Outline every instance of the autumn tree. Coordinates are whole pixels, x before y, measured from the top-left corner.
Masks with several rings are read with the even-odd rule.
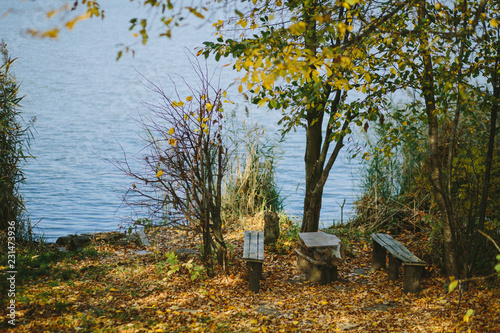
[[[488,194],[497,122],[498,92],[498,3],[490,1],[460,1],[452,3],[442,3],[431,1],[418,1],[377,29],[380,41],[377,45],[378,53],[384,56],[379,58],[379,63],[387,63],[385,59],[392,59],[389,71],[377,73],[376,81],[392,90],[402,89],[416,92],[417,100],[415,110],[424,115],[427,128],[428,151],[427,162],[430,182],[441,216],[444,247],[444,263],[449,276],[464,276],[469,271],[480,246],[476,230],[483,230],[487,203],[493,199]],[[472,164],[458,154],[464,147],[463,136],[458,135],[466,119],[471,122],[474,110],[486,111],[490,109],[490,133],[488,148],[482,163]],[[464,189],[476,186],[472,177],[467,184],[460,183],[459,172],[465,172],[472,176],[471,168],[478,168],[484,176],[480,182],[483,189],[475,198],[469,189],[464,201]],[[478,78],[488,82],[482,89],[476,89],[474,81]],[[467,253],[465,261],[462,253]]]
[[[371,85],[371,71],[368,54],[372,46],[374,29],[403,9],[408,4],[401,2],[380,7],[376,2],[340,1],[314,1],[286,1],[266,2],[254,1],[245,12],[239,12],[234,27],[241,33],[235,37],[230,35],[231,29],[227,28],[228,22],[219,21],[214,25],[219,29],[216,42],[206,42],[204,51],[199,52],[207,55],[214,54],[216,59],[230,56],[235,59],[234,68],[245,73],[240,80],[239,92],[251,93],[254,104],[282,112],[283,116],[280,121],[285,133],[300,125],[306,130],[305,169],[305,181],[304,210],[301,230],[305,232],[318,231],[324,186],[347,136],[351,133],[353,124],[367,128],[367,122],[377,119],[379,112],[378,105],[384,105],[384,96],[375,93],[375,87]],[[361,100],[348,101],[348,92],[359,91],[365,96]]]

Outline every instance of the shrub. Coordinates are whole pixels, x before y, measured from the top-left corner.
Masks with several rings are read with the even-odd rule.
[[[222,181],[227,168],[228,150],[224,144],[223,133],[223,103],[226,93],[211,83],[212,75],[198,63],[192,65],[200,80],[198,88],[186,84],[192,95],[182,97],[177,93],[175,99],[171,97],[159,86],[149,81],[151,88],[159,97],[155,104],[146,104],[149,114],[142,124],[146,137],[145,156],[140,160],[144,167],[143,171],[133,170],[126,161],[118,164],[119,168],[135,180],[126,196],[129,204],[147,208],[150,220],[159,220],[168,225],[191,230],[201,234],[203,238],[203,261],[209,275],[212,276],[214,265],[212,255],[213,250],[222,268],[225,264],[227,251],[222,232],[221,209]]]

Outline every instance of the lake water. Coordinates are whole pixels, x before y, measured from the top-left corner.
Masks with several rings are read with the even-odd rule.
[[[173,40],[152,38],[145,48],[128,32],[128,21],[141,12],[136,3],[120,0],[101,1],[107,15],[104,20],[91,20],[79,23],[72,32],[63,31],[57,40],[37,40],[25,34],[27,28],[50,28],[58,19],[47,20],[44,13],[64,3],[56,0],[40,1],[1,0],[0,8],[0,38],[6,42],[12,58],[18,58],[13,69],[17,79],[21,84],[21,94],[26,95],[22,103],[22,112],[26,120],[36,116],[35,137],[31,144],[31,152],[37,158],[30,161],[25,169],[27,182],[22,188],[32,222],[38,222],[39,231],[50,241],[69,233],[116,230],[123,220],[132,217],[130,209],[122,204],[122,197],[131,182],[106,159],[122,158],[122,147],[129,157],[137,156],[144,143],[139,139],[140,131],[135,120],[145,111],[140,102],[153,100],[154,96],[144,85],[141,74],[155,82],[162,83],[167,91],[173,87],[166,76],[180,74],[188,81],[195,81],[185,50],[192,50],[213,35],[209,25],[196,29],[193,25],[174,31]],[[291,215],[300,217],[302,213],[304,186],[304,132],[300,130],[289,134],[281,147],[283,154],[277,168],[277,180],[285,198],[285,209]],[[323,226],[331,225],[333,220],[340,221],[341,215],[340,208],[345,198],[344,221],[352,212],[352,204],[359,192],[357,185],[358,164],[346,159],[345,154],[336,162],[324,191],[322,215]],[[278,133],[279,114],[250,106],[250,118],[245,120],[262,124],[270,135]],[[227,86],[238,76],[228,67],[221,69],[221,87]],[[125,55],[118,62],[114,61],[121,44],[134,45],[135,56]],[[244,119],[243,102],[236,93],[230,94],[235,103],[239,119]],[[209,61],[209,66],[213,68],[226,64]]]

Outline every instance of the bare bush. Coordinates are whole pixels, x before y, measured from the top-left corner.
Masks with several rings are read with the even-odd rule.
[[[202,258],[209,275],[213,275],[214,262],[212,254],[213,249],[220,264],[225,267],[226,247],[222,233],[221,208],[222,180],[227,168],[228,150],[224,143],[223,134],[223,102],[226,92],[212,85],[215,73],[210,73],[206,67],[202,68],[200,64],[191,62],[199,80],[196,87],[183,80],[191,95],[182,98],[175,87],[176,101],[166,94],[162,87],[147,80],[151,89],[159,98],[153,103],[145,103],[149,114],[140,121],[145,133],[146,145],[141,163],[144,168],[140,171],[132,170],[128,161],[117,163],[118,167],[134,180],[126,196],[126,200],[130,205],[146,208],[149,218],[171,226],[189,229],[202,234],[203,240],[203,253]]]

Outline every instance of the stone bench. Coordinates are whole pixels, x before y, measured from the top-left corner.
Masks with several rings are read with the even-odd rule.
[[[417,257],[404,246],[393,238],[392,236],[382,233],[375,233],[371,235],[373,241],[372,262],[371,270],[375,271],[386,267],[386,257],[387,251],[390,253],[389,260],[388,276],[391,281],[397,280],[399,276],[399,268],[403,262],[404,268],[404,274],[403,291],[409,293],[415,293],[421,291],[421,282],[422,272],[427,263]]]
[[[260,288],[260,281],[262,277],[262,265],[264,258],[264,231],[244,231],[244,242],[243,255],[242,259],[246,261],[248,266],[249,285],[249,289],[254,292],[259,292]]]

